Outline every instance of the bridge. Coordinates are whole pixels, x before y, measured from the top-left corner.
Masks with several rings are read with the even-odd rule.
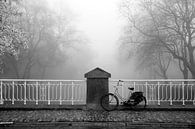
[[[94,126],[101,128],[112,127],[111,125],[116,125],[113,127],[127,127],[146,126],[149,128],[157,127],[168,128],[192,128],[195,124],[195,79],[147,80],[129,80],[123,79],[123,83],[119,87],[119,91],[123,98],[127,98],[129,94],[126,89],[129,87],[134,87],[135,91],[143,91],[147,99],[147,109],[142,111],[136,110],[128,110],[121,105],[117,111],[109,112],[103,111],[99,105],[99,100],[102,95],[108,92],[113,92],[113,86],[115,86],[118,80],[114,79],[108,79],[111,75],[105,71],[99,68],[97,68],[85,74],[86,80],[43,80],[21,79],[0,79],[0,127],[6,127],[4,126],[14,127],[29,126],[29,124],[33,126],[48,125],[52,127],[56,125],[60,125],[64,127],[79,127],[80,124],[84,128]]]

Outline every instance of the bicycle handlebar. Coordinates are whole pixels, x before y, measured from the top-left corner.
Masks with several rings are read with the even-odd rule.
[[[121,86],[119,85],[120,82],[125,82],[121,80],[118,81],[117,86]],[[121,85],[122,86],[122,85]]]
[[[123,82],[125,81],[119,80],[119,82]]]

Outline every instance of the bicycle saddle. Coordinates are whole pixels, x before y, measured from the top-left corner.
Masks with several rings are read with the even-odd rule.
[[[134,88],[130,87],[127,88],[130,90],[134,90]]]

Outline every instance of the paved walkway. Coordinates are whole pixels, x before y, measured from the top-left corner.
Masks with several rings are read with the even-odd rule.
[[[195,111],[138,111],[124,110],[108,112],[104,111],[95,111],[91,110],[87,111],[79,110],[30,110],[26,111],[22,110],[0,110],[0,128],[12,128],[16,129],[27,128],[25,129],[32,128],[53,128],[55,127],[63,129],[63,128],[70,129],[76,129],[74,128],[83,129],[122,129],[137,128],[141,129],[147,127],[145,128],[153,129],[157,128],[162,129],[177,129],[175,128],[193,129],[195,126]]]

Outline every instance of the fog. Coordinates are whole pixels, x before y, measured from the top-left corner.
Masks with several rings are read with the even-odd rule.
[[[56,0],[55,2],[52,0],[48,0],[52,9],[56,11],[60,11],[64,13],[68,11],[67,15],[70,15],[72,19],[72,23],[76,28],[87,40],[83,46],[81,46],[82,51],[77,52],[72,55],[72,53],[69,54],[69,57],[63,67],[55,68],[54,73],[58,74],[63,71],[62,77],[55,76],[62,79],[83,79],[85,73],[97,67],[99,67],[112,74],[112,78],[119,79],[146,79],[150,78],[147,73],[143,73],[137,70],[134,56],[130,58],[128,57],[129,53],[129,49],[120,49],[121,43],[120,38],[124,32],[124,28],[127,23],[125,18],[121,15],[120,8],[121,0],[60,0]],[[175,78],[175,73],[170,71],[171,75],[172,73],[171,78]],[[133,45],[130,51],[133,51]],[[48,73],[49,76],[45,78],[50,78]],[[136,8],[136,5],[133,6]],[[131,46],[127,47],[131,48]]]
[[[130,43],[126,46],[121,47],[121,36],[125,36],[125,29],[129,27],[126,18],[122,15],[120,7],[122,0],[51,0],[30,1],[24,0],[21,5],[18,5],[22,15],[20,15],[19,22],[14,22],[26,32],[30,39],[27,43],[28,48],[17,50],[19,54],[14,58],[8,54],[3,56],[4,68],[0,78],[22,78],[45,79],[84,79],[84,74],[97,67],[109,72],[114,79],[143,79],[152,78],[148,72],[143,72],[144,70],[138,70],[138,65],[136,62],[137,57],[132,53],[137,50],[134,45]],[[180,72],[175,70],[175,66],[173,61],[168,71],[170,78],[180,78],[177,73]],[[137,8],[134,4],[131,8]],[[17,7],[17,2],[15,6]]]
[[[120,54],[119,49],[120,44],[119,39],[123,27],[125,23],[124,19],[120,16],[119,8],[120,0],[80,0],[82,1],[74,0],[66,0],[64,1],[59,1],[61,6],[66,4],[71,11],[75,19],[75,24],[78,30],[82,32],[87,37],[89,42],[88,47],[89,51],[84,54],[93,55],[89,59],[86,64],[80,65],[76,60],[82,61],[85,58],[73,57],[72,58],[73,61],[68,62],[66,69],[72,69],[71,66],[76,67],[77,73],[73,73],[76,76],[72,76],[72,78],[77,78],[82,77],[84,73],[97,67],[99,67],[111,73],[113,78],[135,78],[133,65],[133,62],[129,61],[124,62]],[[56,3],[54,7],[56,9]]]
[[[119,11],[118,5],[121,0],[84,0],[80,1],[76,0],[58,0],[54,1],[52,0],[48,0],[51,9],[57,12],[64,13],[70,16],[71,20],[71,24],[75,27],[77,31],[82,34],[83,38],[87,39],[83,45],[77,46],[79,51],[73,49],[69,51],[68,55],[68,59],[66,61],[62,66],[58,66],[51,71],[47,70],[48,73],[46,78],[50,78],[49,73],[56,74],[59,79],[60,74],[61,75],[60,79],[83,79],[85,73],[97,67],[99,67],[111,73],[113,78],[128,78],[133,75],[131,70],[132,68],[130,64],[126,62],[120,62],[119,47],[120,45],[118,41],[122,28],[124,24],[124,19],[120,16]]]

